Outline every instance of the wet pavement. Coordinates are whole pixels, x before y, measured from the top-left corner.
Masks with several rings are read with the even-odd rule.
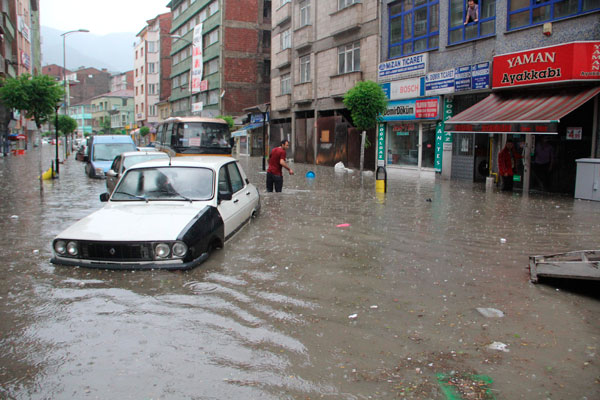
[[[487,387],[496,399],[600,399],[600,291],[597,283],[554,281],[534,285],[529,282],[528,255],[600,248],[600,204],[563,197],[485,191],[484,185],[435,179],[427,174],[391,172],[386,195],[376,195],[374,178],[336,172],[330,167],[294,164],[295,176],[284,176],[284,193],[264,193],[264,176],[259,158],[240,158],[251,181],[261,188],[262,214],[199,267],[189,272],[127,272],[77,269],[50,265],[51,239],[70,224],[102,206],[97,196],[105,190],[105,182],[86,178],[83,164],[70,157],[61,167],[60,179],[40,184],[39,150],[0,159],[0,379],[0,399],[19,399],[446,399],[435,374],[456,376],[485,375],[494,381]],[[476,308],[492,308],[502,311],[503,317],[485,317]],[[43,164],[47,168],[54,153],[45,145]],[[315,180],[304,177],[308,170],[315,171]],[[487,349],[494,341],[500,350]]]

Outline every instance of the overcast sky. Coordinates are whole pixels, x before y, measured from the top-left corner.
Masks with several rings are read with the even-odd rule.
[[[146,21],[171,10],[165,6],[169,4],[169,0],[40,0],[40,25],[64,31],[87,29],[92,33],[98,35],[103,35],[111,33],[131,32],[136,34],[145,27]]]

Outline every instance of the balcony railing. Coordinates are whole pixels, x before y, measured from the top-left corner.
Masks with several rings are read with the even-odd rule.
[[[287,95],[283,95],[275,96],[275,100],[273,106],[273,110],[287,110],[291,108],[291,95],[289,94],[285,94]]]
[[[274,21],[276,26],[279,26],[284,24],[290,20],[291,20],[291,13],[292,7],[291,2],[289,2],[284,5],[276,10],[275,11],[273,21]]]
[[[275,54],[271,64],[275,66],[275,68],[283,68],[289,66],[291,63],[291,49],[288,48]]]

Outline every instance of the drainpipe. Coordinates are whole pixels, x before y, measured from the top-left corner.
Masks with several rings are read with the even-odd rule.
[[[595,158],[598,153],[597,150],[597,146],[598,124],[598,120],[599,116],[598,109],[599,103],[598,96],[594,96],[594,107],[593,105],[594,112],[593,117],[592,136],[591,153],[590,158]]]

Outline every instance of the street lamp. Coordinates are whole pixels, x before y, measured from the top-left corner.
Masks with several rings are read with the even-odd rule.
[[[190,41],[186,39],[184,39],[181,35],[175,34],[171,34],[170,37],[176,39],[181,40],[188,43],[188,44],[192,45],[194,44]]]
[[[71,34],[80,32],[84,33],[88,33],[90,31],[86,29],[80,29],[76,30],[68,31],[60,35],[63,37],[63,81],[65,93],[64,94],[64,105],[65,109],[64,114],[67,115],[68,113],[69,104],[70,100],[67,94],[66,66],[66,37]],[[65,159],[66,157],[66,149],[67,145],[66,138],[66,133],[65,136]],[[73,151],[73,140],[71,140],[71,151]]]

